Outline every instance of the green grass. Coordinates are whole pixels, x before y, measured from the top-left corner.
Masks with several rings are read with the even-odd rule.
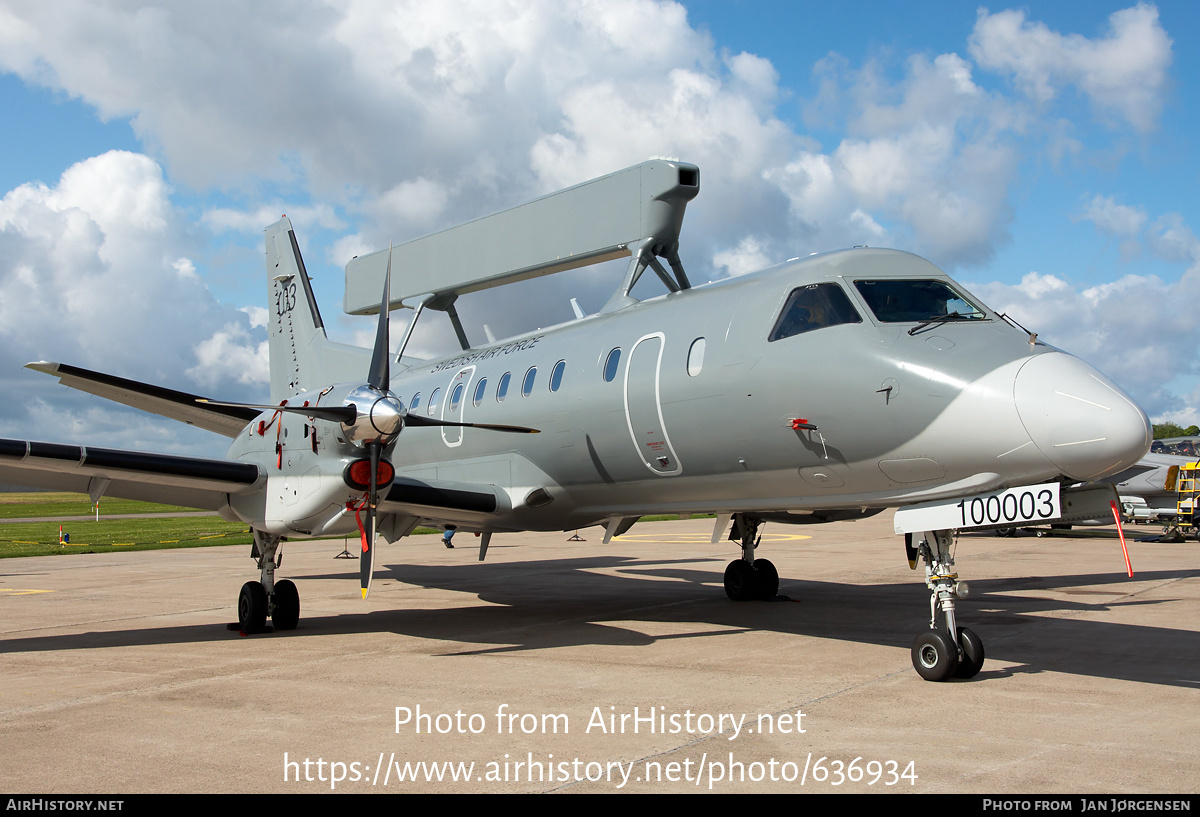
[[[90,497],[86,494],[59,492],[41,492],[33,493],[21,492],[17,493],[0,493],[0,519],[11,518],[94,515]],[[182,506],[161,505],[153,503],[104,497],[100,502],[101,519],[110,514],[129,514],[191,511],[196,509]]]
[[[0,558],[71,553],[86,553],[225,545],[250,544],[251,537],[245,524],[228,522],[216,516],[201,517],[133,519],[63,523],[63,532],[70,534],[70,544],[60,545],[58,541],[59,523],[17,523],[0,525]]]
[[[195,510],[190,508],[116,499],[101,499],[100,522],[90,520],[61,523],[64,532],[70,535],[70,544],[59,545],[59,522],[0,524],[0,558],[32,556],[233,545],[247,545],[253,540],[246,524],[228,522],[215,515],[195,517],[147,517],[130,519],[105,519],[106,514],[149,514]],[[14,518],[88,515],[93,512],[87,494],[54,493],[0,493],[0,518]],[[643,522],[679,519],[676,515],[642,517]],[[422,527],[415,530],[413,535],[440,534],[440,530]],[[691,518],[711,518],[713,514],[696,514]]]

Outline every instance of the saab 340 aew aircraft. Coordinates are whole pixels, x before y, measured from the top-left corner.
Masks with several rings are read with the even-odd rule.
[[[208,508],[252,526],[260,579],[243,585],[237,608],[243,630],[296,628],[301,607],[294,582],[275,579],[282,538],[361,535],[361,592],[369,592],[376,536],[393,543],[421,524],[481,533],[480,559],[493,532],[605,526],[605,543],[647,514],[716,512],[715,543],[728,527],[742,554],[725,570],[725,591],[735,601],[775,597],[779,579],[773,564],[755,555],[763,522],[816,523],[862,518],[892,507],[912,565],[922,557],[931,594],[931,626],[913,642],[913,664],[924,678],[972,677],[985,659],[980,637],[955,622],[955,599],[967,589],[953,570],[953,530],[1094,517],[1106,511],[1112,488],[1070,488],[1126,469],[1146,454],[1152,436],[1147,417],[1122,390],[1089,366],[1007,321],[922,257],[891,250],[859,248],[795,259],[758,273],[692,287],[678,255],[678,236],[687,203],[699,192],[699,168],[673,160],[654,160],[348,263],[344,309],[353,314],[380,313],[373,350],[329,342],[287,217],[265,230],[270,312],[271,405],[213,403],[191,395],[57,363],[28,364],[69,386],[232,437],[227,460],[211,460],[50,443],[0,440],[0,481]],[[454,305],[458,295],[624,256],[632,258],[620,285],[600,312],[504,341],[469,339]],[[429,310],[447,314],[462,351],[432,362],[403,357],[413,326]],[[416,311],[395,355],[390,352],[387,313],[400,306]],[[667,294],[639,302],[629,292],[646,269],[661,279]]]

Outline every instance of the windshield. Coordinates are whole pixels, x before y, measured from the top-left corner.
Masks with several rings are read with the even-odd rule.
[[[942,281],[928,280],[879,279],[855,281],[855,286],[880,322],[911,322],[953,320],[977,320],[986,318],[985,312]]]

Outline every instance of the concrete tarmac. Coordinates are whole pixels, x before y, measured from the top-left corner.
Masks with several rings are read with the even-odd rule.
[[[295,579],[301,594],[301,625],[292,632],[243,636],[229,629],[241,584],[258,576],[245,546],[13,559],[0,561],[0,787],[7,792],[78,793],[199,792],[752,792],[1195,793],[1200,787],[1200,545],[1130,542],[1135,578],[1127,579],[1115,528],[1083,529],[1052,538],[963,535],[957,543],[957,569],[973,590],[959,617],[986,642],[987,662],[975,680],[937,684],[921,681],[910,665],[910,642],[929,622],[923,571],[910,572],[887,512],[867,521],[807,527],[768,525],[759,555],[776,563],[788,601],[732,603],[722,593],[722,569],[737,552],[731,543],[709,544],[712,520],[640,524],[606,547],[599,529],[581,531],[587,542],[569,542],[565,533],[497,534],[482,565],[470,534],[459,534],[451,551],[432,535],[381,546],[370,600],[359,599],[356,561],[335,560],[343,541],[288,542],[279,576]]]

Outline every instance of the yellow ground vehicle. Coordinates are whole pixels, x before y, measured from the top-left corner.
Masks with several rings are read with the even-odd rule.
[[[1197,516],[1199,509],[1197,502],[1200,491],[1200,462],[1192,462],[1179,466],[1176,483],[1177,507],[1177,523],[1180,534],[1197,534],[1200,527],[1200,520]],[[1163,531],[1169,533],[1169,527]]]

